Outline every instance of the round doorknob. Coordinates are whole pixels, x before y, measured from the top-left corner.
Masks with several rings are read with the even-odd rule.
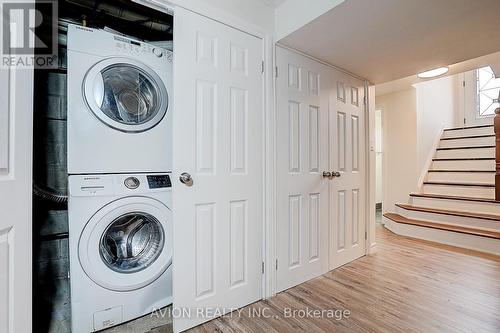
[[[337,171],[333,171],[335,172],[331,172],[333,177],[340,177],[341,175],[341,173]]]
[[[324,171],[322,175],[323,175],[323,179],[324,178],[332,179],[332,173],[328,171]]]
[[[180,182],[188,186],[192,186],[193,185],[193,181],[191,175],[188,173],[185,172],[181,174],[179,178]]]

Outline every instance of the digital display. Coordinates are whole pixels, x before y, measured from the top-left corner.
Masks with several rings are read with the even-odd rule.
[[[147,176],[148,184],[150,189],[162,188],[166,188],[171,187],[171,181],[169,175],[149,175]]]

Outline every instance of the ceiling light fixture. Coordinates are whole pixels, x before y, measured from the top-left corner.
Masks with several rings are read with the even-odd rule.
[[[416,75],[420,78],[431,78],[439,76],[444,74],[448,72],[449,68],[447,67],[442,67],[438,68],[427,71],[418,74]]]

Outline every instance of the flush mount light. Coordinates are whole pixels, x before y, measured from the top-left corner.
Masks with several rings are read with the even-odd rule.
[[[447,67],[442,67],[438,68],[427,71],[418,74],[416,75],[420,78],[430,78],[439,76],[444,74],[448,72],[449,68]]]

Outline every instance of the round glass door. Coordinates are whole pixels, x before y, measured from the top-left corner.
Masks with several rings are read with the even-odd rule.
[[[83,229],[78,244],[78,256],[81,266],[89,278],[99,285],[110,290],[121,291],[136,290],[148,285],[160,277],[171,265],[173,249],[172,224],[172,214],[169,208],[162,203],[154,199],[146,197],[128,197],[114,201],[103,207],[92,216]]]
[[[120,273],[132,273],[140,271],[152,264],[158,257],[162,250],[164,245],[164,233],[163,228],[158,220],[150,214],[139,212],[132,212],[119,217],[109,225],[104,232],[100,242],[99,250],[103,261],[110,269]]]
[[[88,72],[84,81],[84,97],[87,104],[96,117],[110,127],[126,132],[140,132],[145,131],[155,126],[162,120],[168,109],[168,93],[160,78],[152,69],[141,63],[130,59],[119,58],[105,59],[98,63]]]

